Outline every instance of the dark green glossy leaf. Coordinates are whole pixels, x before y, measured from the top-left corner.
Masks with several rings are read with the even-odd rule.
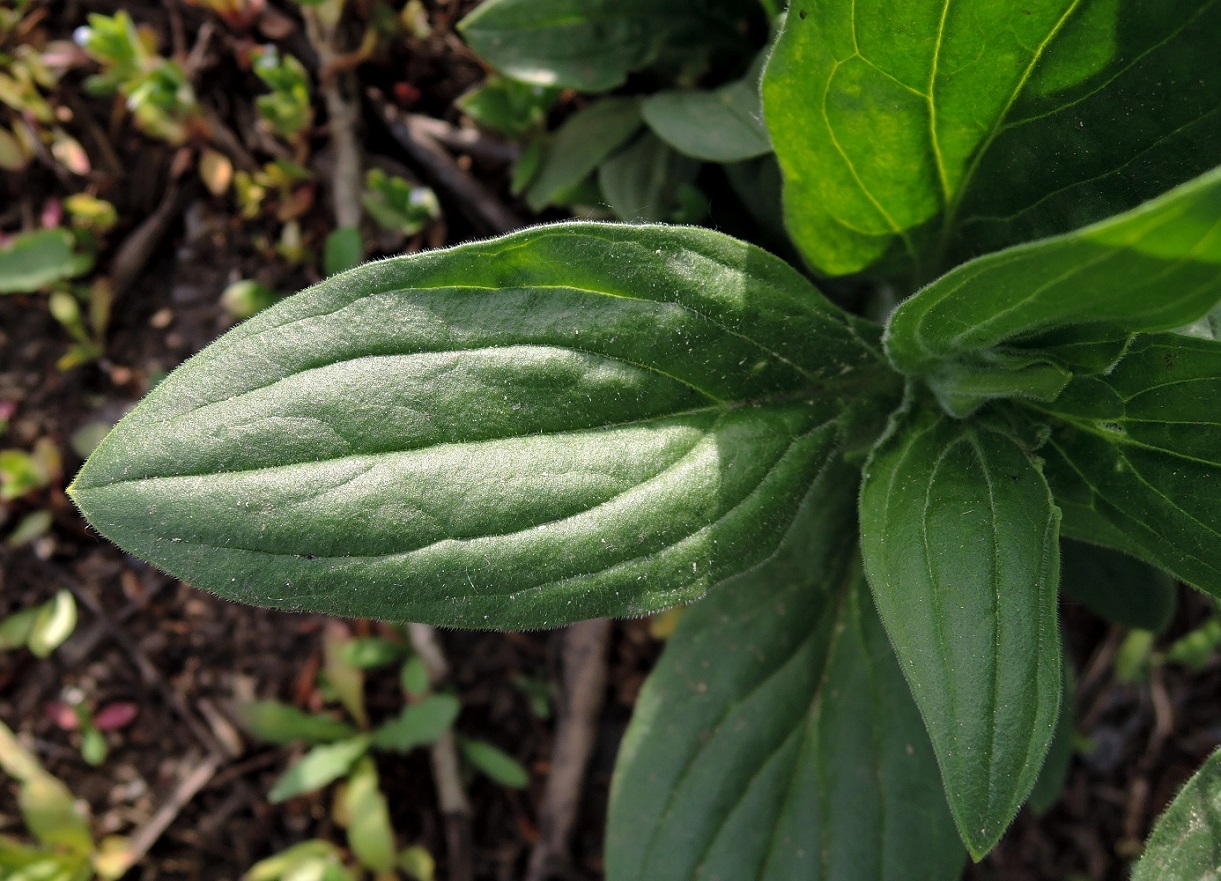
[[[1216,35],[1221,32],[1221,7],[1211,0],[1060,0],[1038,3],[907,0],[899,5],[880,0],[794,1],[764,78],[765,117],[785,175],[787,217],[794,238],[813,266],[832,275],[860,271],[884,259],[883,273],[924,280],[973,255],[1069,230],[1127,210],[1221,162],[1221,115],[1217,111],[1221,66],[1216,63]]]
[[[1114,338],[1122,345],[1128,332],[1170,330],[1204,315],[1221,300],[1221,168],[1121,216],[1063,236],[1019,246],[972,261],[952,271],[902,304],[892,315],[887,332],[887,351],[897,368],[910,373],[933,372],[940,363],[1004,344],[1020,343],[1036,335],[1081,326],[1090,346]],[[1055,356],[1054,340],[1035,341],[1052,344],[1048,353]]]
[[[346,723],[324,715],[306,713],[293,706],[270,700],[239,705],[239,716],[243,727],[253,735],[271,743],[284,744],[300,741],[311,743],[324,743],[352,737],[357,734],[356,729]]]
[[[798,272],[761,250],[705,229],[570,223],[535,229],[494,240],[362,266],[326,281],[240,325],[162,382],[99,446],[70,488],[76,502],[102,534],[193,584],[253,604],[457,626],[543,627],[587,617],[646,613],[698,597],[716,583],[767,558],[837,446],[845,398],[872,410],[871,395],[891,396],[895,374],[880,360],[875,327],[835,310]]]
[[[1201,767],[1177,795],[1156,825],[1148,841],[1145,852],[1133,871],[1132,881],[1216,881],[1221,875],[1221,750],[1217,750]]]
[[[547,149],[536,176],[526,193],[526,199],[533,210],[539,211],[576,186],[629,139],[642,125],[638,102],[629,98],[608,98],[596,102],[570,117],[558,131]]]
[[[771,152],[771,144],[763,122],[761,100],[757,78],[746,78],[712,90],[666,91],[658,93],[644,100],[641,107],[644,120],[661,139],[684,155],[707,161],[724,163],[743,161]]]
[[[598,183],[607,202],[619,218],[628,221],[671,221],[678,210],[680,187],[692,185],[699,170],[699,162],[679,154],[647,130],[630,146],[604,162],[598,170]]]
[[[1077,377],[1053,403],[1036,405],[1054,418],[1049,440],[1039,452],[1047,459],[1047,475],[1064,514],[1063,531],[1076,538],[1125,551],[1164,569],[1215,596],[1221,596],[1221,456],[1221,342],[1173,334],[1139,335],[1116,367],[1106,375]]]
[[[653,64],[668,47],[680,48],[687,56],[700,57],[711,46],[731,46],[740,39],[740,27],[755,10],[745,0],[670,0],[661,4],[650,0],[485,0],[458,25],[461,33],[474,50],[503,73],[520,80],[546,86],[558,86],[588,92],[606,91],[622,84],[629,73]]]
[[[1053,735],[1061,693],[1060,645],[1056,617],[1059,516],[1037,465],[1012,438],[985,428],[919,409],[902,417],[868,462],[860,500],[862,543],[865,566],[878,608],[931,737],[959,833],[976,859],[983,857],[999,839],[1030,792]]]
[[[852,538],[857,471],[840,465],[828,475],[776,560],[717,589],[686,612],[642,693],[621,749],[614,779],[606,849],[608,881],[686,881],[715,878],[767,881],[948,881],[959,878],[963,860],[926,734],[864,585]]]
[[[1177,597],[1175,580],[1165,572],[1127,555],[1081,542],[1063,538],[1061,545],[1061,590],[1102,617],[1126,627],[1160,633],[1168,626],[1175,610]]]

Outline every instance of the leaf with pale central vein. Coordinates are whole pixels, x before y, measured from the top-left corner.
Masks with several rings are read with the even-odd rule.
[[[336,277],[238,327],[169,377],[103,442],[72,486],[73,497],[100,532],[197,586],[256,604],[463,626],[536,627],[607,614],[640,614],[696,597],[724,578],[766,559],[826,463],[842,444],[840,419],[853,400],[890,394],[891,375],[879,358],[876,327],[840,313],[785,263],[753,247],[702,229],[573,224],[531,230],[498,240],[373,264]]]

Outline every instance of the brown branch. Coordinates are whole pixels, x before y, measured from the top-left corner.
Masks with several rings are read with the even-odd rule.
[[[474,874],[472,855],[471,809],[462,785],[455,738],[451,728],[430,747],[430,758],[445,830],[449,881],[472,881]],[[435,629],[428,625],[413,623],[408,625],[408,634],[414,649],[428,670],[430,682],[435,689],[449,677],[450,669]]]
[[[570,864],[569,845],[580,803],[586,767],[595,744],[597,720],[602,707],[607,675],[607,653],[611,624],[607,618],[574,623],[562,633],[562,650],[563,692],[550,768],[539,816],[539,838],[531,855],[525,881],[543,881],[557,875],[566,875]]]
[[[502,234],[524,226],[525,222],[499,201],[493,193],[469,173],[461,168],[428,130],[429,125],[421,122],[422,117],[402,114],[373,89],[367,91],[371,102],[377,107],[391,135],[430,181],[456,202],[458,207],[472,224],[485,233]]]
[[[331,176],[334,216],[338,227],[358,227],[362,216],[361,197],[362,189],[361,150],[357,135],[360,119],[355,76],[351,71],[337,73],[334,69],[335,61],[343,56],[338,25],[327,24],[312,6],[301,6],[301,12],[305,21],[307,35],[317,54],[319,86],[327,109],[329,138],[334,149],[334,163]]]

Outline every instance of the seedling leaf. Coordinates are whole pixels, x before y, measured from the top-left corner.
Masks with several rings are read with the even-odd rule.
[[[273,803],[279,803],[302,794],[317,790],[346,775],[354,763],[367,752],[370,742],[369,736],[362,735],[347,740],[315,746],[290,767],[277,781],[269,793],[269,800]]]

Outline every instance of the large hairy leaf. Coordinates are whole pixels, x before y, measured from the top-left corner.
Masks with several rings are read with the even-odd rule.
[[[893,376],[878,354],[875,327],[835,310],[799,273],[759,249],[704,229],[573,224],[532,229],[496,240],[366,265],[331,279],[252,318],[166,378],[102,443],[69,490],[98,531],[184,580],[231,598],[260,605],[473,627],[542,627],[586,617],[643,613],[697,597],[714,584],[767,558],[839,443],[840,397],[886,392]]]
[[[1077,377],[1053,403],[1036,405],[1054,417],[1049,440],[1039,452],[1047,458],[1047,476],[1064,511],[1064,531],[1071,536],[1131,553],[1216,596],[1221,596],[1221,443],[1221,342],[1175,334],[1138,336],[1117,366],[1105,375]]]
[[[1216,63],[1216,35],[1221,32],[1221,5],[1213,0],[1059,0],[1023,4],[1005,0],[821,0],[794,0],[764,80],[764,113],[785,175],[787,219],[794,238],[814,267],[831,274],[857,272],[888,257],[883,273],[922,280],[973,255],[1072,229],[1133,207],[1221,162],[1221,66]]]
[[[915,373],[933,372],[941,362],[966,357],[998,345],[1026,342],[1055,356],[1058,348],[1049,338],[1054,332],[1067,339],[1070,328],[1075,343],[1111,339],[1124,341],[1131,332],[1168,330],[1198,319],[1221,300],[1221,169],[1217,169],[1129,212],[1079,231],[982,257],[953,270],[902,304],[892,315],[886,335],[887,353],[899,369]],[[1080,367],[1080,357],[1069,359]]]
[[[862,547],[866,570],[880,614],[929,731],[958,829],[971,854],[980,859],[996,843],[1031,790],[1052,738],[1061,695],[1060,645],[1056,619],[1059,516],[1042,475],[1028,454],[1009,436],[918,408],[902,417],[868,462],[860,500]]]
[[[1221,877],[1221,750],[1217,750],[1202,766],[1177,795],[1152,832],[1145,852],[1133,871],[1132,881],[1218,881]]]
[[[857,472],[839,465],[829,473],[780,554],[771,564],[720,587],[686,613],[643,691],[621,750],[614,780],[606,849],[608,881],[691,881],[718,877],[738,881],[913,881],[949,881],[959,876],[963,860],[927,737],[862,580],[852,538]]]
[[[668,0],[662,4],[651,0],[484,0],[458,27],[470,46],[504,74],[529,82],[590,92],[606,91],[622,84],[629,73],[654,63],[668,46],[682,47],[689,60],[707,47],[729,45],[738,38],[742,23],[758,12],[748,0]]]

